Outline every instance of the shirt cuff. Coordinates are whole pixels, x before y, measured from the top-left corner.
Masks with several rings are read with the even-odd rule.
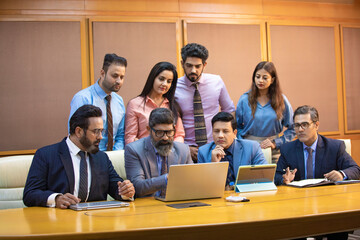
[[[346,174],[344,174],[346,173],[341,170],[338,171],[343,175],[343,180],[348,180],[348,178]]]
[[[60,193],[54,193],[50,195],[47,200],[47,207],[52,207],[52,208],[56,207],[56,203],[55,200],[56,196],[60,195],[64,195]]]
[[[122,200],[133,201],[134,201],[134,197],[129,198],[129,197],[122,195],[120,195],[122,199]]]

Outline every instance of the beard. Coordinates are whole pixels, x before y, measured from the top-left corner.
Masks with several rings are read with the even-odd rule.
[[[156,141],[154,140],[152,134],[151,137],[151,142],[156,149],[157,151],[160,155],[165,157],[169,155],[173,146],[173,140],[164,140]]]
[[[106,89],[111,92],[117,92],[121,89],[122,85],[121,83],[117,83],[117,82],[113,84],[112,84],[107,81],[107,77],[106,74],[102,83],[102,86]]]
[[[86,150],[88,152],[92,154],[94,154],[98,152],[99,150],[99,146],[100,140],[95,140],[97,141],[92,142],[87,138],[86,133],[85,133],[79,140],[82,145]]]

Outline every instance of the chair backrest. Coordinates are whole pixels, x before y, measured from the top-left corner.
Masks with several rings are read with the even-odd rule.
[[[270,147],[269,148],[263,149],[261,149],[264,155],[266,160],[268,163],[268,164],[272,164],[272,151]]]
[[[23,192],[26,181],[27,175],[34,155],[19,155],[13,156],[0,158],[0,209],[16,208],[20,208],[25,207],[22,200],[23,196]]]
[[[348,154],[351,155],[351,139],[338,139],[344,141],[345,145],[345,149]]]
[[[126,178],[125,164],[124,157],[124,150],[117,150],[115,151],[105,151],[112,163],[114,167],[114,168],[120,177],[125,180]]]

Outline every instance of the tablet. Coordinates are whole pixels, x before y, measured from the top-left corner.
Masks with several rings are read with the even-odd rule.
[[[70,205],[70,209],[78,211],[87,210],[100,209],[109,208],[124,207],[128,207],[130,204],[126,202],[116,201],[107,201],[89,202],[84,202],[76,204]]]

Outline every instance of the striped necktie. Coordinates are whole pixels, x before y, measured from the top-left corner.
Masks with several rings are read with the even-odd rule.
[[[88,188],[88,173],[87,164],[84,151],[79,151],[78,155],[79,154],[81,158],[80,163],[80,168],[79,172],[80,174],[79,189],[78,196],[81,200],[81,202],[85,202],[87,200]]]
[[[106,109],[107,117],[107,126],[108,136],[107,151],[112,151],[113,149],[113,124],[111,108],[111,95],[107,95],[105,98],[107,101]]]
[[[161,175],[163,175],[167,173],[168,173],[168,169],[167,158],[166,156],[161,156],[162,161],[161,164]],[[160,197],[164,198],[166,194],[166,185],[165,187],[161,189],[160,196]]]
[[[203,108],[200,94],[198,90],[198,86],[199,82],[196,82],[192,84],[195,88],[195,90],[193,100],[194,117],[195,131],[195,141],[196,143],[199,147],[207,143],[207,135],[205,122]]]

